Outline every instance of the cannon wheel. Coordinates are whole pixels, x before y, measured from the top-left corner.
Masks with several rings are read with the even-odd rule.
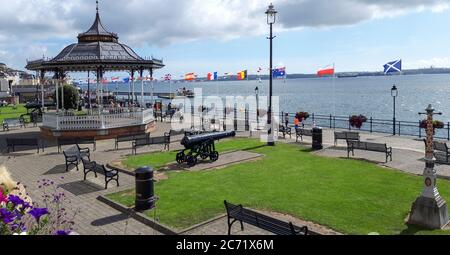
[[[197,158],[192,156],[187,156],[186,159],[186,161],[189,167],[192,167],[196,165],[197,163]]]
[[[204,160],[208,158],[209,156],[209,154],[207,153],[203,153],[199,156],[201,156],[202,160]]]
[[[180,164],[184,163],[185,159],[185,153],[182,151],[178,153],[176,157],[176,160],[178,164]]]
[[[219,158],[219,153],[216,151],[215,151],[211,153],[210,156],[210,160],[214,162],[218,160]]]

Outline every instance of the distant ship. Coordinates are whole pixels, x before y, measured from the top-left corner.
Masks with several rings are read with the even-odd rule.
[[[352,73],[345,73],[341,74],[338,74],[337,77],[340,78],[354,78],[359,76],[358,74]]]

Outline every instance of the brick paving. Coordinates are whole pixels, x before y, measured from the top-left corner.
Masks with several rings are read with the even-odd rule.
[[[6,155],[0,155],[0,163],[6,166],[13,178],[27,186],[27,191],[35,201],[39,202],[42,192],[38,187],[37,181],[44,178],[55,181],[65,192],[71,202],[67,209],[71,212],[79,211],[75,219],[75,231],[84,235],[156,235],[160,233],[97,200],[98,196],[127,189],[134,188],[134,177],[123,174],[120,175],[120,187],[116,187],[112,181],[107,191],[103,189],[103,181],[100,174],[98,180],[91,176],[86,181],[82,181],[83,177],[82,171],[77,172],[75,168],[65,173],[64,156],[57,153],[57,147],[49,147],[45,152],[38,155],[34,149]],[[386,142],[394,148],[394,161],[383,165],[418,175],[422,174],[424,164],[422,160],[424,147],[423,142],[417,139],[406,137],[394,137],[381,134],[362,133],[362,140],[376,142]],[[92,152],[92,159],[99,163],[106,164],[125,156],[131,154],[131,144],[121,144],[122,150],[113,151],[114,144],[113,140],[98,141],[96,152]],[[186,234],[205,234],[222,235],[227,234],[226,218],[221,218],[207,224],[186,232]],[[334,147],[333,130],[324,130],[324,142],[326,149],[317,153],[322,156],[339,157],[346,157],[346,152],[343,148],[344,144],[340,140],[340,147]],[[14,130],[0,134],[0,149],[5,150],[5,137],[35,137],[39,135],[39,128],[28,128],[20,130]],[[233,234],[271,234],[255,227],[246,225],[244,233],[240,229],[238,223],[233,229]],[[384,161],[383,154],[360,151],[356,151],[356,156],[379,162]],[[170,129],[168,124],[158,123],[156,132],[151,136],[159,136]],[[437,165],[438,172],[441,176],[450,178],[450,166]],[[147,152],[151,150],[162,150],[163,146],[151,146],[151,148],[142,148],[139,152]],[[170,148],[176,149],[181,146],[176,142]],[[242,137],[248,137],[248,133],[238,133]],[[305,143],[310,145],[311,141],[306,138]],[[295,142],[292,140],[279,140],[283,142]],[[252,137],[256,137],[255,132]]]

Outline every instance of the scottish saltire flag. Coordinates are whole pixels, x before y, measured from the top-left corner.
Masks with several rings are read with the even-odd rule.
[[[214,80],[218,80],[218,72],[214,72],[213,76]]]
[[[280,77],[284,78],[286,75],[286,68],[284,67],[280,68],[278,68],[273,70],[273,77],[276,78],[280,78]]]
[[[129,83],[130,82],[130,78],[128,77],[123,79],[124,83]]]
[[[398,60],[396,61],[390,62],[385,65],[384,66],[384,73],[386,74],[393,73],[402,72],[402,60]]]

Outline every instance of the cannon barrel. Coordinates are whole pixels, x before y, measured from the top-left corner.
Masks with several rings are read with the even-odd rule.
[[[236,135],[235,131],[226,131],[224,132],[217,132],[205,134],[196,135],[192,136],[186,136],[182,139],[181,143],[186,149],[190,149],[194,146],[199,145],[205,142],[210,140],[214,141],[227,138],[234,137]]]

